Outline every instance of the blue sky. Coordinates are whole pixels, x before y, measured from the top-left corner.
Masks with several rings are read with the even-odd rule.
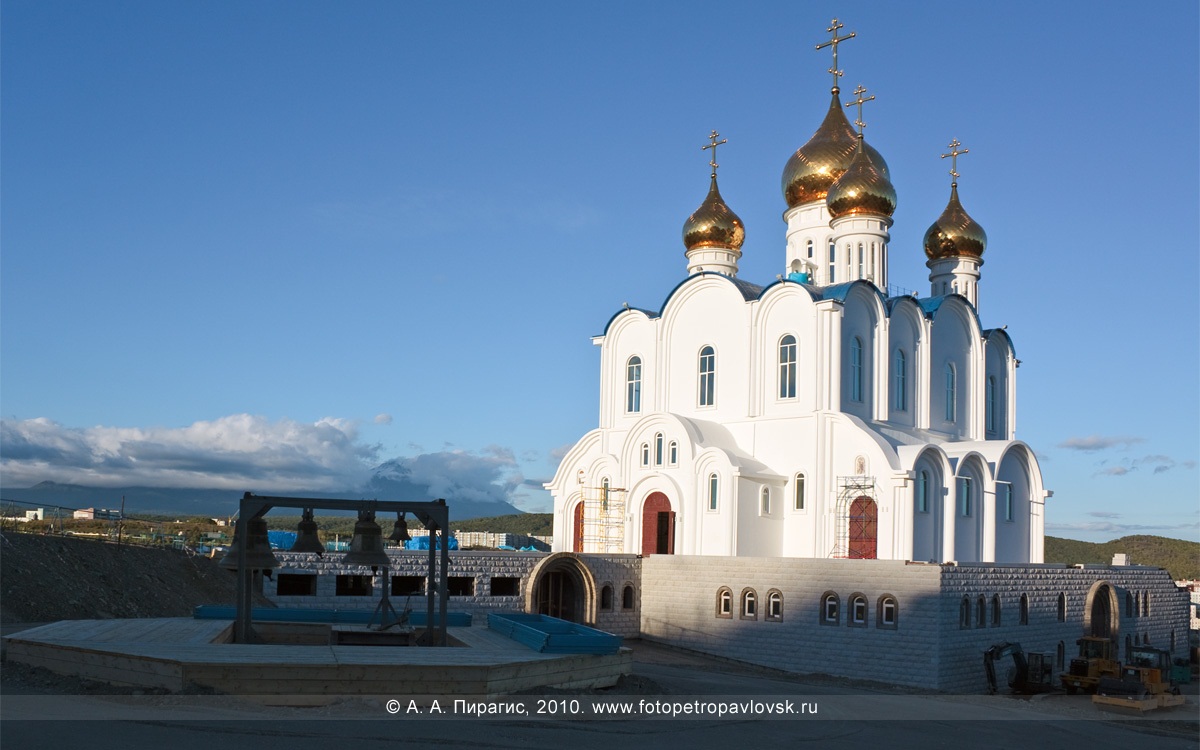
[[[562,450],[597,423],[598,353],[589,340],[622,303],[655,308],[685,273],[680,227],[706,194],[709,129],[730,140],[720,151],[722,194],[748,227],[740,277],[767,283],[784,269],[781,168],[817,127],[829,100],[828,53],[813,51],[835,14],[859,36],[841,46],[844,92],[862,82],[877,99],[866,106],[867,138],[887,158],[899,198],[891,244],[891,281],[912,289],[928,289],[920,239],[948,198],[946,143],[957,137],[971,153],[958,160],[962,203],[990,236],[979,294],[984,326],[1007,325],[1019,356],[1017,434],[1037,450],[1050,489],[1047,533],[1097,541],[1137,532],[1200,538],[1198,256],[1198,10],[1191,1],[1142,6],[1125,2],[1063,3],[578,3],[58,2],[7,0],[0,9],[0,191],[0,387],[4,484],[23,487],[40,480],[271,489],[339,487],[387,459],[482,463],[522,509],[547,510],[550,497],[536,486],[551,475]],[[277,469],[256,478],[257,462]]]

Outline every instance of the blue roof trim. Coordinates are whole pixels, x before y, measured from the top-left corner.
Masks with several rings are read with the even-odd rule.
[[[881,291],[872,283],[865,280],[860,279],[852,281],[836,284],[825,287],[821,289],[821,298],[825,300],[833,300],[842,303],[844,303],[850,292],[855,286],[863,286],[869,289],[879,300],[881,304],[886,307],[886,299]]]
[[[612,315],[606,324],[601,335],[606,336],[613,322],[621,315],[632,310],[641,312],[651,319],[659,317],[659,313],[654,311],[635,307],[624,307]]]
[[[972,314],[978,327],[982,330],[982,325],[979,318],[978,312],[968,299],[961,295],[956,293],[925,298],[917,300],[928,319],[935,319],[937,313],[946,301],[953,298],[962,302]]]
[[[920,302],[918,298],[912,295],[898,295],[887,299],[885,304],[889,317],[898,305],[907,301],[915,305],[920,309]]]
[[[768,291],[777,286],[782,285],[790,285],[798,287],[807,293],[814,302],[821,298],[819,288],[812,285],[803,283],[785,277],[775,281],[763,288],[759,296],[759,300],[765,297]]]
[[[982,336],[986,339],[995,334],[1001,335],[1007,342],[1014,359],[1016,359],[1016,355],[1015,346],[1007,331],[1001,328],[994,328],[990,329],[982,330]]]
[[[670,299],[683,285],[700,276],[709,276],[722,279],[734,285],[745,301],[752,301],[758,298],[764,290],[762,286],[715,272],[705,271],[688,276],[675,285],[666,296],[658,312],[632,307],[620,310],[610,318],[601,335],[606,335],[614,320],[623,313],[630,309],[639,310],[652,319],[660,317]]]

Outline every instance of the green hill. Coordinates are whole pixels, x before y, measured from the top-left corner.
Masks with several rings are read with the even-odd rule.
[[[1169,571],[1174,579],[1200,579],[1200,543],[1149,535],[1133,535],[1102,543],[1093,543],[1045,536],[1044,559],[1047,563],[1085,564],[1110,564],[1115,553],[1126,553],[1133,564],[1161,567]]]
[[[550,536],[553,532],[553,513],[524,513],[523,514],[478,518],[460,521],[454,521],[451,525],[455,531],[470,531],[521,534],[532,536]]]

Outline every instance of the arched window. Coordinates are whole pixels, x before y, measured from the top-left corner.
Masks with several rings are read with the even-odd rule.
[[[771,511],[770,502],[770,489],[766,486],[762,486],[760,493],[760,515],[769,515]]]
[[[1029,598],[1027,594],[1022,594],[1020,599],[1019,624],[1024,625],[1028,625],[1029,619]]]
[[[1144,591],[1142,598],[1142,614],[1144,617],[1148,617],[1150,613],[1150,591]]]
[[[877,627],[887,629],[895,629],[898,625],[898,602],[892,595],[885,595],[880,598],[878,605],[878,618]]]
[[[929,475],[926,470],[922,470],[918,473],[915,490],[916,500],[915,506],[918,512],[925,513],[929,513]]]
[[[601,591],[601,596],[600,609],[606,611],[611,611],[613,608],[613,589],[611,585],[605,584]]]
[[[779,350],[779,398],[784,399],[796,398],[797,353],[797,342],[795,337],[789,334],[780,339]]]
[[[960,604],[960,629],[970,628],[971,624],[971,606],[969,597],[964,596]]]
[[[721,587],[718,591],[716,605],[716,617],[728,619],[732,617],[732,591],[727,587]]]
[[[623,588],[622,601],[622,610],[631,610],[635,608],[635,596],[634,587],[630,584],[627,583]]]
[[[649,466],[650,460],[650,448],[649,443],[643,443],[641,446],[641,466],[645,467]]]
[[[998,483],[997,487],[1004,514],[1004,521],[1009,522],[1014,521],[1014,501],[1013,490],[1011,484],[1005,483]]]
[[[814,258],[814,243],[812,239],[808,239],[806,246],[806,254],[808,258]]]
[[[1132,593],[1126,592],[1126,617],[1135,617],[1137,612]]]
[[[996,430],[996,380],[994,376],[989,376],[986,381],[985,422],[987,431],[993,434]]]
[[[997,627],[1001,625],[1001,603],[999,595],[993,595],[991,605],[991,624],[993,627]]]
[[[1066,599],[1065,594],[1060,592],[1057,601],[1057,622],[1066,622]]]
[[[970,477],[960,477],[958,482],[959,486],[959,490],[960,512],[963,517],[970,517],[972,514],[972,482]]]
[[[706,346],[701,349],[699,357],[699,406],[711,406],[715,404],[715,352],[712,346]]]
[[[985,626],[986,622],[986,602],[984,596],[979,596],[976,605],[976,627],[981,628]]]
[[[668,461],[669,465],[674,466],[678,464],[678,443],[675,441],[670,441],[668,448]]]
[[[639,356],[633,356],[628,361],[626,370],[626,413],[640,413],[641,403],[642,362]]]
[[[945,420],[948,422],[956,422],[956,374],[954,365],[951,363],[947,363],[945,369]]]
[[[831,239],[829,243],[828,252],[828,279],[827,283],[831,284],[835,283],[836,269],[836,247],[835,242]]]
[[[767,595],[767,607],[764,620],[768,621],[777,622],[782,621],[783,607],[783,600],[782,593],[776,589],[771,589]]]
[[[858,402],[863,401],[863,345],[861,339],[857,336],[852,339],[850,348],[851,352],[850,375],[851,400]]]
[[[866,627],[868,612],[868,606],[866,597],[862,594],[856,593],[851,596],[849,607],[849,620],[847,624],[851,626]]]
[[[757,619],[757,599],[756,592],[752,589],[747,588],[742,592],[741,601],[741,619]]]
[[[659,466],[663,465],[664,457],[664,437],[662,433],[656,433],[654,440],[654,457],[655,465]]]
[[[838,595],[832,592],[826,592],[822,597],[821,601],[820,622],[824,624],[838,625],[840,616],[839,609],[840,601]]]
[[[864,245],[860,242],[858,245],[858,278],[865,278],[865,256]]]
[[[601,499],[603,507],[607,508],[607,504],[609,499],[610,484],[610,480],[607,476],[601,479]]]
[[[903,412],[907,410],[907,396],[906,392],[907,370],[906,356],[902,350],[896,349],[893,367],[893,408],[897,411]]]
[[[1059,641],[1056,650],[1056,669],[1060,671],[1064,669],[1065,663],[1065,644],[1063,641]]]
[[[805,475],[802,473],[796,473],[794,480],[794,510],[805,510]]]
[[[711,473],[708,479],[708,493],[709,497],[708,504],[708,510],[715,511],[718,507],[718,498],[719,482],[717,473]]]

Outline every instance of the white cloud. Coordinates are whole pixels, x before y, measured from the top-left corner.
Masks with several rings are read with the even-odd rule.
[[[1084,437],[1071,437],[1059,443],[1057,447],[1086,452],[1094,452],[1116,447],[1125,448],[1137,443],[1144,442],[1144,438],[1128,436],[1106,436],[1092,435]]]
[[[385,413],[380,413],[374,417],[374,423],[378,425],[389,425],[393,423],[393,418],[391,414]]]

